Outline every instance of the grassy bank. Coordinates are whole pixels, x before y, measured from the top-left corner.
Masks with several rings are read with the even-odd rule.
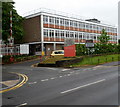
[[[112,55],[107,55],[99,56],[91,57],[93,56],[87,57],[85,57],[81,62],[73,64],[74,65],[70,65],[70,66],[75,67],[85,66],[90,65],[94,65],[103,64],[109,62],[117,61],[120,60],[120,55],[116,54]]]
[[[58,61],[65,60],[70,60],[75,58],[66,58],[63,56],[54,56],[56,57],[51,57],[44,59],[43,57],[43,62],[42,60],[41,64],[55,64],[57,60]]]

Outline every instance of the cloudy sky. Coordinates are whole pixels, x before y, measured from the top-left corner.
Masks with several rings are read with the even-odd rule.
[[[23,14],[27,13],[27,12],[41,8],[41,7],[55,10],[64,12],[69,13],[75,14],[85,18],[96,18],[100,20],[104,23],[112,24],[113,25],[117,26],[118,20],[118,3],[120,0],[14,0],[16,4],[15,3],[15,7],[18,13],[23,16]]]

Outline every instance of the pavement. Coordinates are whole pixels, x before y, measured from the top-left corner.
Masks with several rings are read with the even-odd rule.
[[[39,67],[36,68],[30,67],[32,63],[33,64],[40,62],[38,61],[30,61],[32,62],[27,62],[19,64],[14,64],[3,66],[3,72],[5,71],[8,73],[15,72],[13,73],[17,73],[28,76],[28,81],[21,87],[14,90],[8,91],[2,94],[3,101],[3,105],[13,105],[12,107],[28,105],[111,105],[115,107],[114,105],[118,105],[118,68],[118,62],[107,63],[107,64],[89,67],[73,68],[65,68]],[[11,75],[12,74],[6,74],[12,76],[15,78],[12,80],[18,80],[17,76]],[[6,76],[4,77],[8,78],[10,76]]]
[[[12,73],[6,72],[2,72],[2,82],[1,80],[0,84],[2,84],[2,88],[1,86],[2,89],[0,89],[1,90],[6,89],[7,89],[14,86],[18,83],[20,82],[20,78],[19,75]]]

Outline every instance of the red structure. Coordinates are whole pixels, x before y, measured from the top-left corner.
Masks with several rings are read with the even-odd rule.
[[[76,56],[76,46],[75,45],[71,45],[71,46],[64,47],[64,57],[72,57]]]

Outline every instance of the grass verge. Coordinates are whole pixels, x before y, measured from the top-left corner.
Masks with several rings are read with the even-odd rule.
[[[113,55],[107,55],[99,56],[91,57],[93,56],[89,57],[85,57],[81,62],[70,65],[70,66],[75,67],[85,66],[92,65],[104,64],[104,63],[116,61],[120,60],[120,55],[119,54],[115,54]]]
[[[74,59],[74,57],[70,58],[66,58],[63,56],[53,56],[55,57],[50,57],[44,60],[43,58],[43,61],[39,64],[55,64],[57,60],[58,61],[65,60],[70,60]]]

